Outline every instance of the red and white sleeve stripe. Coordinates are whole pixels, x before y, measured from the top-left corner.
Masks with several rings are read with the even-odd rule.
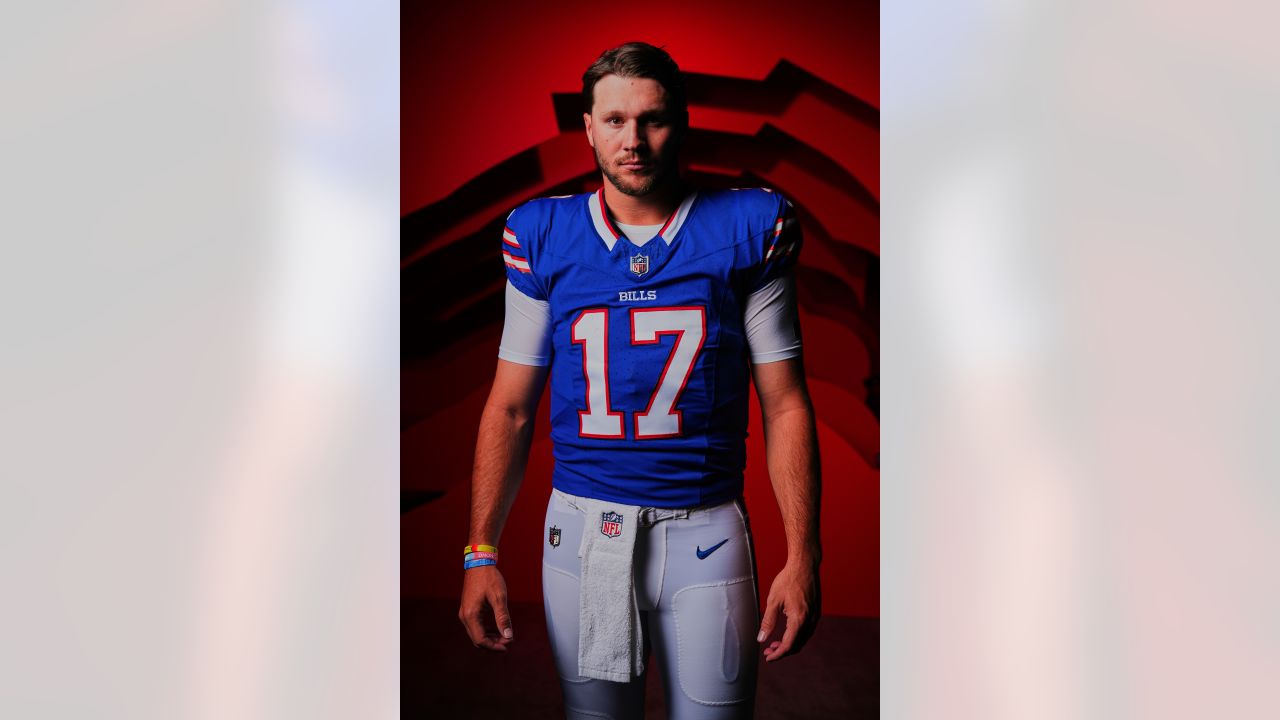
[[[791,230],[797,221],[795,217],[788,215],[777,219],[775,226],[771,245],[765,257],[765,262],[769,261],[776,256],[780,257],[789,253],[794,247],[796,238],[789,234],[784,237],[784,230]]]
[[[503,236],[503,242],[508,245],[517,248],[521,247],[514,232],[508,227],[504,227]]]
[[[527,273],[531,272],[529,264],[525,259],[516,257],[505,251],[503,253],[504,260],[507,266],[513,267],[521,272]]]

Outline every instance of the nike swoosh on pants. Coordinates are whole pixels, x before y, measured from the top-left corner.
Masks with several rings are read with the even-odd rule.
[[[703,551],[699,545],[695,551],[699,559],[704,559],[728,541],[728,537],[715,545]]]

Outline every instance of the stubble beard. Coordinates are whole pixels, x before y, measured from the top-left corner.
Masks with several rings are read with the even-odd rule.
[[[609,182],[617,189],[624,194],[633,197],[643,197],[648,195],[658,188],[669,175],[670,163],[662,158],[654,158],[654,171],[648,175],[636,176],[639,182],[630,183],[621,175],[610,170],[610,165],[605,162],[597,148],[595,154],[598,166]]]

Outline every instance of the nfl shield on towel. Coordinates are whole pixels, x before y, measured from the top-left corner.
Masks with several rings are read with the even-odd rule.
[[[549,530],[549,544],[554,547],[558,547],[561,539],[561,529],[553,525]]]
[[[649,268],[649,259],[647,255],[641,255],[637,254],[630,258],[630,268],[633,273],[639,276],[646,274]]]
[[[616,537],[621,536],[623,516],[614,512],[602,512],[601,529],[602,534],[608,537]]]

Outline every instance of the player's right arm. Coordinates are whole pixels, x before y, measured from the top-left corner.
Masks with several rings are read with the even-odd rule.
[[[500,245],[507,278],[503,332],[494,382],[481,418],[473,470],[470,530],[467,543],[497,546],[505,521],[514,502],[525,469],[534,426],[534,417],[545,382],[550,362],[551,321],[548,297],[533,271],[536,260],[538,229],[542,223],[535,207],[527,203],[509,214]],[[465,570],[459,617],[475,646],[504,652],[513,637],[506,585],[497,565],[486,565]]]
[[[485,544],[500,547],[498,541],[522,479],[531,441],[535,414],[547,374],[548,367],[521,364],[499,359],[492,389],[482,414],[478,436],[472,482],[471,521],[467,544]],[[496,564],[465,570],[459,617],[474,645],[491,650],[504,651],[513,638],[506,584]]]

